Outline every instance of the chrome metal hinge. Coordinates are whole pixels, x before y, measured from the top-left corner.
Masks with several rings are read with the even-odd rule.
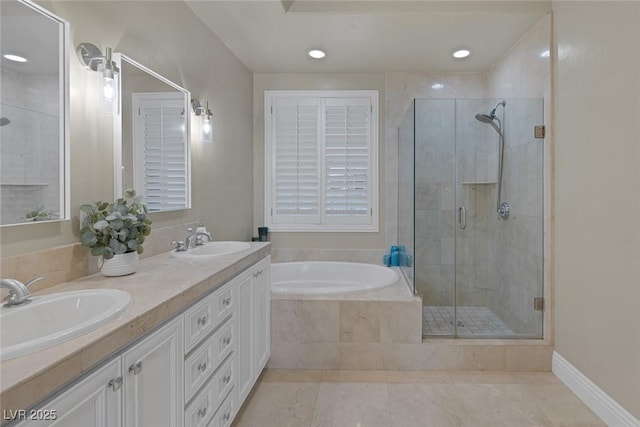
[[[545,306],[543,297],[537,297],[535,298],[534,299],[534,310],[537,311],[544,311]]]
[[[535,126],[534,129],[534,137],[537,139],[541,139],[545,138],[546,132],[545,126],[543,125],[539,125],[541,126]]]

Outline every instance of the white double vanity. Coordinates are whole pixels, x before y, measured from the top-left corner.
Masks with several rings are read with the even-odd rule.
[[[270,260],[268,243],[251,243],[251,249],[208,262],[187,261],[164,254],[142,260],[140,272],[130,276],[111,279],[97,275],[51,288],[51,293],[98,285],[129,291],[134,302],[121,316],[94,332],[51,348],[3,362],[4,382],[15,382],[12,387],[2,389],[4,420],[21,427],[41,426],[78,427],[155,426],[177,427],[186,426],[229,426],[267,363],[270,353]],[[33,384],[48,397],[32,395]],[[104,355],[97,364],[90,364]]]

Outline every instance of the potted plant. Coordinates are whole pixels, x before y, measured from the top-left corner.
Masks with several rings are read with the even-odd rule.
[[[82,245],[89,247],[92,255],[101,257],[102,263],[100,268],[103,274],[110,276],[119,276],[133,273],[137,270],[138,254],[142,254],[144,241],[151,231],[151,221],[147,217],[147,209],[133,189],[125,190],[125,197],[110,203],[100,201],[93,204],[81,205],[80,210],[84,214],[80,232]]]

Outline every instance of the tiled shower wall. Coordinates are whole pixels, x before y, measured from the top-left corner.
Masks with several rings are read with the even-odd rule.
[[[2,70],[3,88],[1,114],[11,122],[0,128],[0,137],[2,141],[1,166],[2,205],[1,214],[3,224],[24,222],[26,213],[39,209],[50,213],[56,217],[60,215],[59,160],[60,153],[57,143],[50,143],[59,139],[59,106],[55,101],[52,105],[41,101],[48,99],[58,99],[58,84],[46,76],[19,76],[10,71]]]

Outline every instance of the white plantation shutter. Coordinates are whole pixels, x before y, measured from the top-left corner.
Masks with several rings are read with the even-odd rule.
[[[144,194],[147,207],[150,212],[183,209],[187,206],[188,183],[186,167],[188,163],[185,122],[184,98],[181,93],[134,93],[133,97],[134,131],[134,159],[136,173],[134,177],[134,187],[139,194]]]
[[[325,223],[330,224],[367,224],[371,222],[370,185],[370,166],[371,144],[370,126],[371,118],[371,101],[367,98],[324,99],[323,127],[325,136],[324,155],[325,174],[324,205]]]
[[[274,103],[274,116],[273,136],[275,141],[273,157],[273,169],[272,184],[274,189],[272,203],[274,224],[315,224],[319,222],[321,205],[320,192],[320,169],[319,154],[320,128],[319,123],[320,101],[303,99],[297,100],[283,99]]]
[[[266,91],[265,96],[266,163],[265,194],[265,224],[275,231],[377,231],[377,91]]]

